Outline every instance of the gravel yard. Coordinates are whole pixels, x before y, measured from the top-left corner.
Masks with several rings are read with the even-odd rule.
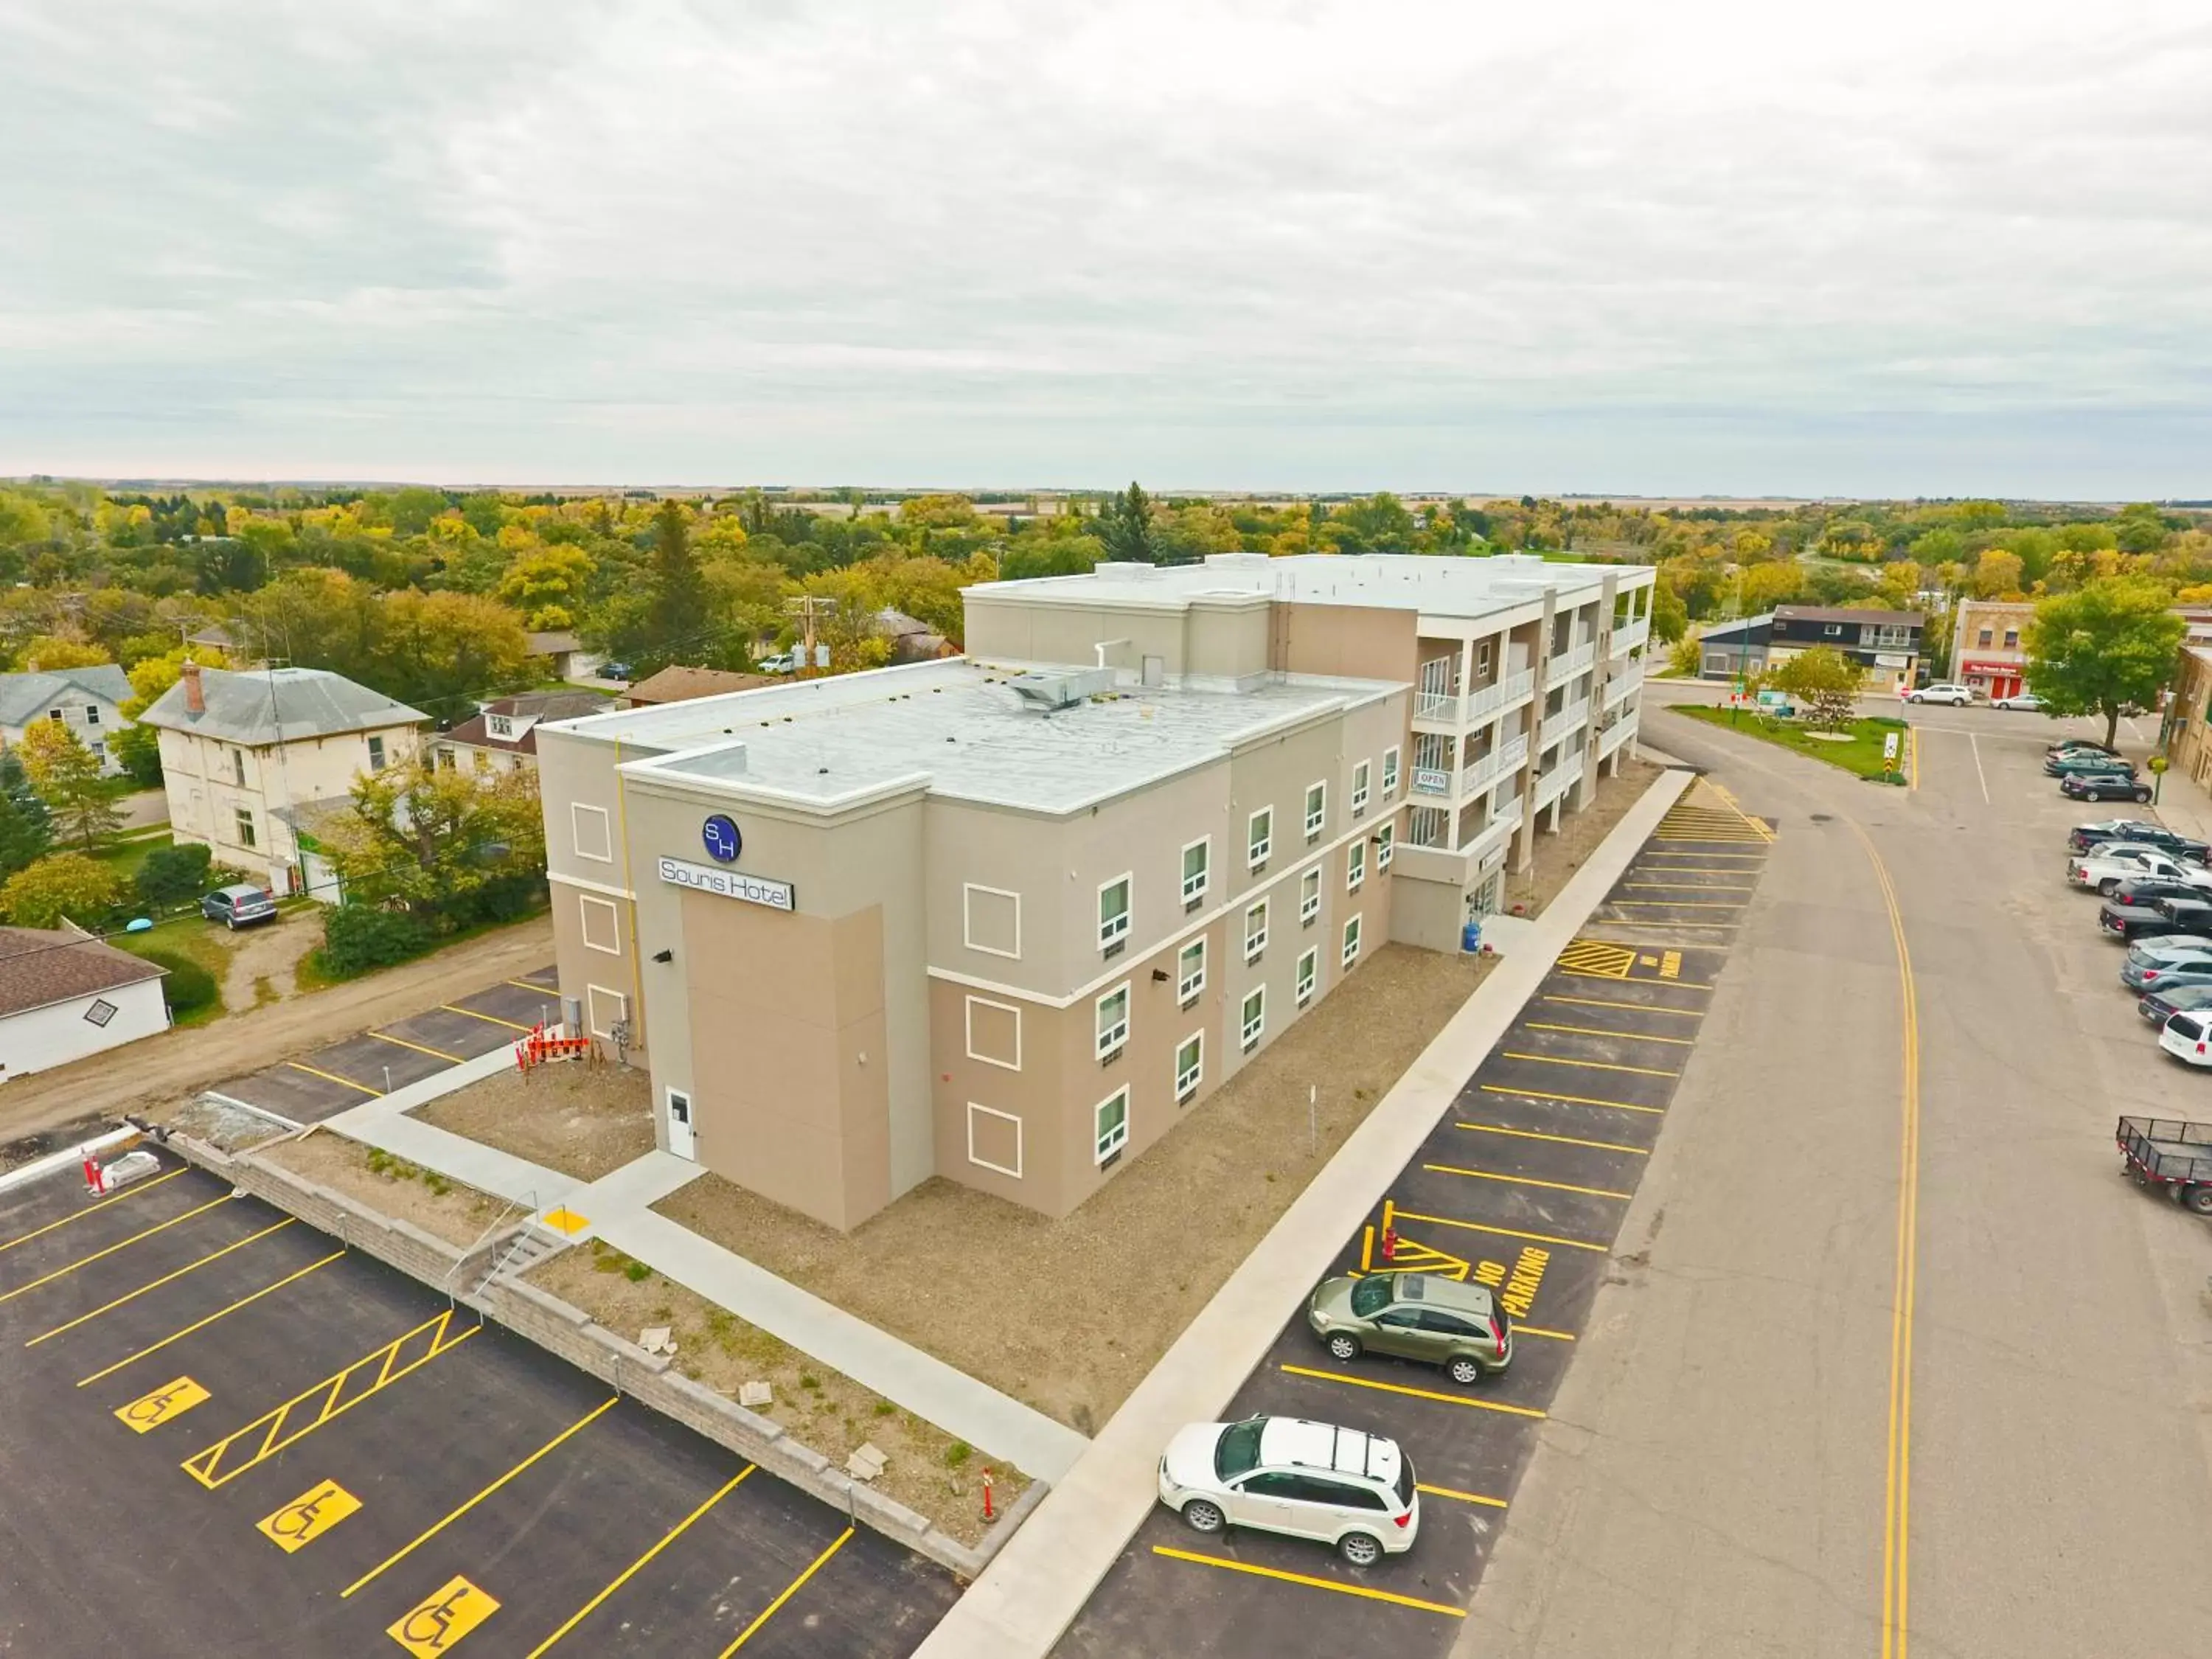
[[[654,1149],[649,1077],[644,1072],[607,1063],[572,1061],[544,1065],[527,1073],[507,1072],[422,1106],[409,1115],[424,1122],[585,1181],[599,1179]]]
[[[520,1216],[496,1197],[467,1188],[330,1131],[311,1130],[302,1137],[258,1149],[256,1155],[311,1181],[350,1197],[383,1215],[406,1221],[438,1237],[463,1247],[475,1243],[503,1213],[512,1221]]]

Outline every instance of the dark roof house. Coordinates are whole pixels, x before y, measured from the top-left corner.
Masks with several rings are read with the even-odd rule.
[[[0,1018],[21,1013],[164,975],[167,970],[74,929],[49,930],[0,926]]]
[[[522,694],[493,700],[469,719],[437,737],[440,744],[531,757],[536,756],[536,728],[540,722],[573,719],[608,711],[615,706],[611,697],[586,690]]]
[[[629,688],[624,695],[624,706],[632,708],[672,703],[787,683],[781,677],[671,665]]]

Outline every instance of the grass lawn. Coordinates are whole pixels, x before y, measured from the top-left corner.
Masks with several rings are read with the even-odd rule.
[[[1734,729],[1850,771],[1863,778],[1878,779],[1891,769],[1884,757],[1885,739],[1893,733],[1899,737],[1902,763],[1902,745],[1907,742],[1904,721],[1887,718],[1862,718],[1845,729],[1845,741],[1833,741],[1809,732],[1798,721],[1777,719],[1747,711],[1675,704],[1671,712],[1719,726]]]
[[[155,831],[115,840],[96,849],[92,856],[110,867],[126,882],[133,879],[147,858],[155,851],[172,847],[174,843],[172,832],[165,827]]]
[[[174,956],[191,961],[209,971],[220,988],[228,973],[229,958],[228,935],[196,913],[161,923],[144,933],[109,934],[107,942],[132,954]],[[175,1023],[179,1027],[196,1026],[222,1017],[225,1010],[218,988],[217,997],[207,1006],[177,1015]]]

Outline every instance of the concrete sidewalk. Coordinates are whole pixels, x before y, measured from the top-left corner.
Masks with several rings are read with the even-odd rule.
[[[1655,782],[1537,920],[1523,944],[1499,963],[1188,1328],[987,1570],[916,1651],[915,1659],[1044,1659],[1157,1502],[1156,1470],[1161,1449],[1179,1427],[1218,1417],[1316,1281],[1328,1273],[1345,1238],[1356,1233],[1390,1180],[1410,1158],[1664,816],[1694,780],[1688,770],[1669,770]]]

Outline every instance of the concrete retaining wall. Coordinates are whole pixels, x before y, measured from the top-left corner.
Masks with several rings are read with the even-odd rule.
[[[173,1135],[167,1144],[184,1157],[255,1196],[458,1300],[605,1382],[969,1580],[978,1575],[1049,1489],[1034,1480],[978,1548],[962,1545],[918,1513],[844,1474],[819,1453],[792,1438],[781,1426],[734,1403],[592,1321],[584,1310],[515,1278],[484,1279],[524,1224],[502,1228],[466,1251],[402,1220],[383,1217],[349,1198],[246,1152],[231,1155],[185,1135]]]

